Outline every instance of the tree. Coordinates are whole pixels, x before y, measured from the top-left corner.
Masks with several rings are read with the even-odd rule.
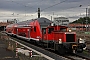
[[[90,18],[88,16],[87,18],[86,17],[81,18],[83,17],[79,18],[79,19],[72,22],[73,23],[79,23],[83,24],[81,23],[86,24],[86,18],[87,20],[87,23],[90,24]]]

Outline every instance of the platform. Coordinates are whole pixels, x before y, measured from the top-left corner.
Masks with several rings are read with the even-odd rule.
[[[0,60],[21,60],[17,57],[16,56],[15,52],[12,51],[7,49],[7,47],[5,43],[5,40],[0,39]]]

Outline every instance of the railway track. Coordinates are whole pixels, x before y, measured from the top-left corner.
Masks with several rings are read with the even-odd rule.
[[[27,46],[32,48],[38,51],[39,51],[44,54],[56,60],[90,60],[90,59],[85,57],[86,56],[73,55],[67,55],[65,56],[57,54],[58,53],[48,51],[39,47],[33,45],[24,41],[14,38],[11,37],[11,39],[17,40],[19,42],[26,45]]]
[[[90,60],[90,59],[84,56],[81,56],[77,54],[75,54],[67,56],[59,55],[59,54],[52,51],[48,52],[50,51],[46,52],[47,50],[41,48],[36,46],[23,41],[20,40],[18,41],[28,46],[30,46],[30,47],[35,49],[36,50],[37,50],[45,54],[46,55],[47,55],[56,60],[61,60],[59,59],[64,60]],[[37,48],[38,49],[36,49],[36,48]],[[43,51],[41,51],[41,50],[42,50]]]
[[[90,60],[90,58],[87,58],[87,57],[76,54],[71,55],[66,56],[64,56],[72,60]]]
[[[82,58],[81,57],[73,56],[72,56],[64,56],[72,60],[87,60]]]
[[[70,60],[67,58],[54,53],[47,50],[41,48],[37,46],[31,44],[24,41],[22,41],[18,39],[18,40],[15,38],[10,37],[12,38],[10,39],[13,39],[29,47],[36,50],[37,51],[38,51],[50,57],[55,60]]]
[[[74,53],[76,54],[73,53],[68,55],[68,54],[64,56],[72,60],[90,60],[90,51],[86,51],[86,49],[84,52],[80,53]],[[88,50],[88,49],[87,48],[87,50]]]
[[[86,51],[90,53],[90,49],[89,50],[88,47]]]

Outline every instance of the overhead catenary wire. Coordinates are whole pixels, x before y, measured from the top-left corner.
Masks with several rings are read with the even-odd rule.
[[[27,7],[31,9],[31,8],[35,9],[37,8],[31,7],[30,7],[26,5],[16,2],[12,0],[11,1],[11,2],[21,5],[25,7]],[[39,3],[43,1],[45,0],[41,0]],[[37,12],[39,11],[35,11],[35,13]],[[38,1],[35,2],[38,3]]]
[[[30,7],[26,5],[16,2],[12,0],[11,2],[18,4],[25,7],[36,9],[37,8]]]
[[[45,10],[55,6],[62,3],[66,2],[68,0],[63,0],[65,1],[62,1],[58,3],[52,5],[41,10],[41,12]]]
[[[66,2],[68,0],[64,0],[64,1],[59,2],[50,6],[47,7],[43,9],[41,9],[41,12],[47,9],[49,9],[53,7],[62,3]],[[37,9],[35,8],[31,6],[31,7],[27,5],[21,3],[13,0],[9,1],[12,2],[25,7],[30,8]],[[77,7],[71,7],[64,10],[75,8]],[[26,16],[26,10],[25,12],[25,18]],[[35,13],[33,15],[37,13],[37,11],[35,11]],[[30,17],[32,15],[31,13]],[[45,0],[40,0],[43,1]],[[38,1],[37,2],[38,4]],[[29,3],[30,3],[30,2],[29,1]]]
[[[62,3],[66,2],[68,0],[63,0],[65,1],[62,1],[58,3],[52,5],[41,10],[41,12],[45,10],[53,7]],[[27,7],[35,9],[37,8],[27,6],[23,4],[16,2],[12,0],[11,1],[11,2],[21,5],[25,7]],[[76,7],[71,7],[71,8],[75,8]],[[35,13],[37,12],[39,11],[35,11]],[[45,0],[41,0],[43,1]],[[70,8],[69,8],[69,9],[70,9]]]
[[[28,16],[26,14],[26,8],[35,9],[37,8],[31,7],[30,6],[17,2],[12,0],[8,2],[13,2],[14,3],[25,7],[25,16],[24,17]],[[36,15],[36,10],[35,13]],[[13,13],[12,15],[14,15]],[[25,19],[26,21],[26,18]]]

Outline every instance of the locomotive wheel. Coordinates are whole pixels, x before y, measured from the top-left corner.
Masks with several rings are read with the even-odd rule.
[[[65,55],[66,51],[64,47],[65,46],[59,45],[58,50],[59,54],[63,55],[64,53]]]

